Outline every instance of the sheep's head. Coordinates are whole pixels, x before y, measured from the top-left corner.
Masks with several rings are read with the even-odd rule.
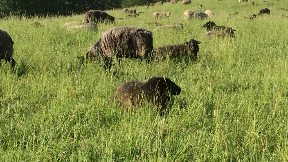
[[[172,14],[170,12],[166,12],[166,16],[168,17]]]
[[[203,25],[203,26],[201,27],[206,28],[207,31],[212,30],[215,25],[216,27],[216,23],[212,21],[209,21]]]
[[[191,53],[194,54],[194,57],[197,58],[197,54],[199,51],[199,45],[197,45],[201,43],[201,42],[194,39],[192,39],[188,42],[186,42],[184,43],[188,46]]]
[[[168,78],[158,77],[153,77],[151,78],[146,82],[151,85],[156,86],[155,88],[156,88],[160,96],[161,95],[168,95],[168,93],[171,95],[179,95],[181,92],[181,88]]]

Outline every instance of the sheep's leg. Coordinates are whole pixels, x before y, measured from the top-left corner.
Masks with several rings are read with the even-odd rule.
[[[112,58],[108,57],[105,57],[104,60],[104,65],[105,63],[104,68],[106,71],[108,67],[109,73],[112,66],[112,60],[113,62]]]
[[[6,63],[7,61],[11,63],[11,67],[14,68],[16,64],[16,61],[11,57],[9,57],[5,59]]]

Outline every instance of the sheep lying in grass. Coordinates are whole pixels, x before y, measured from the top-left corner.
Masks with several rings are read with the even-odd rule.
[[[124,12],[128,14],[136,14],[136,9],[132,9],[124,8]]]
[[[166,18],[170,16],[172,14],[169,12],[155,12],[152,14],[153,18],[158,18],[165,17]]]
[[[180,56],[184,56],[189,57],[194,60],[197,59],[197,55],[199,51],[199,44],[202,43],[194,39],[192,39],[188,42],[183,43],[185,44],[179,44],[163,46],[156,48],[153,51],[154,56],[156,61],[163,59],[165,59],[167,54],[169,57],[170,58],[175,58]]]
[[[191,2],[191,0],[183,0],[183,2],[182,0],[183,4],[190,4]]]
[[[232,38],[234,38],[235,37],[234,32],[235,31],[237,30],[234,30],[230,27],[228,27],[224,30],[218,31],[214,31],[216,30],[206,32],[204,35],[205,36],[210,39],[212,39],[216,36],[217,37],[225,38],[223,37],[230,36]]]
[[[217,26],[215,22],[211,21],[206,22],[202,27],[205,28],[206,28],[207,31],[217,30],[221,31],[219,30],[224,30],[227,28],[224,26]]]
[[[168,78],[158,77],[153,77],[146,81],[133,81],[122,83],[118,86],[117,91],[117,92],[112,95],[109,100],[110,101],[119,103],[122,107],[131,108],[135,113],[135,108],[136,106],[140,106],[143,102],[147,101],[156,105],[160,111],[164,110],[167,106],[167,101],[169,101],[173,95],[179,95],[181,92],[181,88]]]
[[[265,9],[261,9],[258,14],[258,16],[261,15],[266,14],[270,14],[270,10],[267,8],[263,8]]]
[[[129,26],[131,27],[117,27],[106,30],[102,35],[99,41],[92,47],[91,47],[89,51],[97,51],[92,53],[99,53],[93,55],[97,57],[100,56],[104,59],[105,69],[110,69],[112,65],[113,57],[116,56],[120,66],[122,57],[129,58],[141,58],[139,59],[145,58],[149,59],[151,57],[151,53],[153,49],[153,41],[152,32],[147,29],[139,27]]]
[[[15,60],[12,57],[12,56],[14,52],[13,45],[14,43],[12,39],[8,33],[4,30],[0,30],[0,66],[1,64],[1,59],[3,59],[7,62],[8,60],[11,64],[11,67],[14,68],[16,64]]]
[[[208,17],[208,14],[204,13],[205,12],[190,10],[186,10],[183,15],[184,17],[184,19],[186,19],[190,20],[194,18],[199,18],[203,19]]]
[[[85,21],[87,23],[91,22],[100,23],[108,22],[109,23],[114,23],[115,21],[115,17],[114,17],[110,15],[104,11],[98,10],[90,10],[85,13],[85,17],[83,21]]]

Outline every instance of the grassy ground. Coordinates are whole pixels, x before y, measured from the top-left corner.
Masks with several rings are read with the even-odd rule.
[[[114,24],[106,25],[100,24],[97,32],[66,31],[64,23],[83,19],[84,15],[75,15],[71,17],[22,19],[11,17],[0,22],[0,29],[6,30],[11,36],[14,42],[14,58],[18,64],[14,73],[10,68],[10,64],[3,63],[0,70],[0,161],[145,161],[288,161],[288,141],[288,82],[287,31],[288,19],[277,18],[281,15],[288,15],[288,11],[278,11],[277,8],[288,8],[287,0],[271,1],[258,1],[254,7],[246,3],[239,3],[235,0],[212,1],[208,0],[194,0],[191,4],[183,6],[182,3],[172,4],[167,3],[162,6],[146,7],[136,7],[137,11],[141,11],[145,14],[137,18],[126,19],[123,10],[106,11],[117,18],[122,17],[124,21]],[[154,47],[183,43],[193,38],[201,42],[198,61],[188,63],[169,60],[147,64],[136,60],[124,59],[122,69],[115,65],[112,71],[117,71],[116,75],[104,71],[102,66],[96,63],[81,65],[76,57],[84,55],[90,46],[97,42],[104,31],[115,26],[130,26],[132,25],[147,28],[153,31]],[[126,112],[115,105],[111,105],[108,100],[121,82],[136,80],[147,80],[153,76],[168,77],[182,88],[181,94],[175,98],[169,114],[161,117],[151,105],[137,107],[137,114]],[[217,24],[234,27],[236,39],[223,39],[209,40],[204,37],[205,29],[200,28],[210,19]],[[154,21],[151,14],[156,11],[168,11],[172,13],[170,19],[156,20],[164,25],[172,25],[180,21],[185,25],[182,31],[154,31],[154,27],[147,24]],[[215,14],[214,18],[187,21],[183,19],[183,11],[201,4],[205,6],[199,11],[212,10]],[[271,15],[259,17],[252,21],[242,18],[255,13],[266,7],[271,10]],[[37,21],[44,25],[44,29],[30,25]],[[235,16],[227,16],[237,11],[241,14]]]

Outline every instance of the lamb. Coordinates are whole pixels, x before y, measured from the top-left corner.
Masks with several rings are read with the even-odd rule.
[[[132,108],[131,109],[134,113],[135,111],[135,107],[141,105],[146,101],[153,104],[157,105],[158,109],[160,112],[165,109],[166,109],[167,105],[167,101],[169,101],[173,95],[179,95],[181,92],[181,88],[168,78],[166,77],[153,77],[146,81],[133,81],[122,83],[118,86],[117,91],[117,92],[112,95],[109,100],[110,102],[114,102],[119,103],[122,107],[126,107],[126,109]]]
[[[266,14],[270,14],[270,10],[267,8],[263,8],[265,9],[261,9],[258,14],[258,16],[261,15]]]
[[[84,21],[87,23],[91,22],[100,23],[108,22],[113,23],[115,22],[115,17],[114,17],[110,15],[104,11],[98,10],[90,10],[86,12],[85,15]]]
[[[206,28],[207,31],[216,30],[220,30],[218,31],[223,30],[227,29],[226,28],[225,26],[217,26],[215,22],[211,21],[209,21],[203,25],[203,26],[201,27]]]
[[[156,61],[163,59],[165,59],[167,54],[169,55],[169,58],[175,58],[179,56],[187,56],[194,60],[197,59],[197,55],[199,51],[199,44],[202,43],[194,39],[192,39],[188,42],[186,42],[183,44],[170,45],[166,46],[159,47],[153,50],[153,53]]]
[[[193,18],[199,18],[203,19],[208,17],[209,16],[205,13],[200,11],[188,10],[186,10],[183,15],[184,17],[184,19],[188,19],[191,20]]]
[[[169,12],[155,12],[151,15],[153,15],[153,18],[158,18],[165,17],[165,18],[170,16],[172,14]]]
[[[14,70],[16,64],[15,60],[12,57],[12,56],[14,52],[13,45],[14,43],[12,39],[8,33],[4,30],[0,30],[0,66],[1,64],[1,59],[4,59],[7,63],[7,61],[11,62],[11,66]]]
[[[151,53],[153,49],[153,41],[152,32],[149,30],[144,28],[138,27],[130,26],[128,27],[116,27],[106,30],[102,35],[100,39],[96,44],[97,50],[95,51],[99,51],[99,54],[96,54],[103,58],[105,66],[104,67],[110,71],[110,69],[112,65],[113,58],[115,55],[119,63],[120,66],[122,57],[129,58],[140,58],[140,59],[144,58],[148,59],[151,57]]]
[[[183,4],[190,4],[191,2],[191,0],[183,0]]]
[[[225,30],[219,31],[214,31],[216,30],[206,32],[204,35],[205,36],[210,39],[214,38],[215,36],[224,38],[224,37],[228,35],[232,38],[233,38],[235,37],[234,32],[235,31],[237,30],[233,30],[231,27],[227,27]]]

